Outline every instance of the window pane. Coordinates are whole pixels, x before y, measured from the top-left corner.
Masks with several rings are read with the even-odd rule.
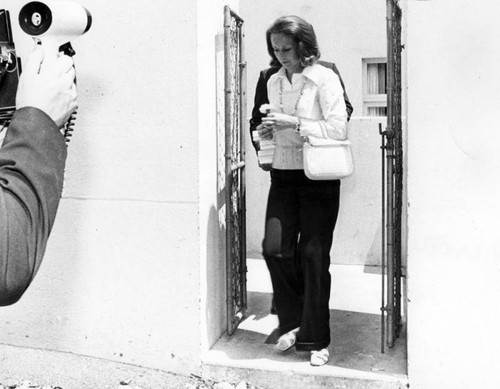
[[[387,68],[385,63],[367,63],[367,94],[386,94],[387,83],[386,82],[386,70]]]
[[[379,93],[382,94],[386,94],[387,92],[387,84],[386,80],[387,76],[387,67],[385,63],[379,63],[381,64],[377,64],[379,81]]]
[[[387,116],[387,108],[385,107],[366,107],[368,108],[367,113],[368,111],[368,116]]]

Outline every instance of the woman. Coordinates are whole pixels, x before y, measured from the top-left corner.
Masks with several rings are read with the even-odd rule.
[[[338,76],[330,70],[316,63],[320,55],[313,27],[303,19],[295,16],[285,16],[276,20],[266,32],[266,40],[272,66],[281,66],[280,70],[269,78],[267,86],[271,111],[257,128],[261,139],[274,138],[276,146],[271,169],[271,185],[267,206],[263,254],[270,272],[279,322],[280,336],[276,347],[281,351],[286,351],[295,345],[297,350],[311,351],[311,365],[318,366],[325,364],[329,359],[328,347],[330,340],[329,315],[329,300],[331,280],[329,270],[331,244],[339,207],[340,180],[312,181],[304,175],[302,151],[304,140],[308,135],[345,141],[347,116],[342,87]]]

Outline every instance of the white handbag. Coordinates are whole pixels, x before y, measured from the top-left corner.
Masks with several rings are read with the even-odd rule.
[[[331,139],[325,139],[311,136],[306,138],[303,149],[303,159],[305,175],[312,180],[332,180],[345,178],[353,173],[353,161],[351,149],[349,140],[343,141],[339,141]]]

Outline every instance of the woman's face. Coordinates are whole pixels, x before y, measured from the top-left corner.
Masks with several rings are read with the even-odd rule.
[[[302,66],[300,65],[298,52],[297,48],[297,44],[291,36],[280,33],[275,34],[271,34],[270,39],[273,51],[277,59],[284,68],[290,73],[302,72]]]

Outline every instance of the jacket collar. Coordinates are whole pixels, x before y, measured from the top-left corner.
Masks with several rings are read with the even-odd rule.
[[[317,64],[313,64],[313,65],[305,67],[302,72],[301,74],[305,77],[312,81],[314,84],[319,85],[319,84],[321,77],[321,71],[320,69],[321,65]],[[286,72],[284,67],[281,67],[279,71],[277,73],[277,77],[281,78],[285,78],[286,76]]]

